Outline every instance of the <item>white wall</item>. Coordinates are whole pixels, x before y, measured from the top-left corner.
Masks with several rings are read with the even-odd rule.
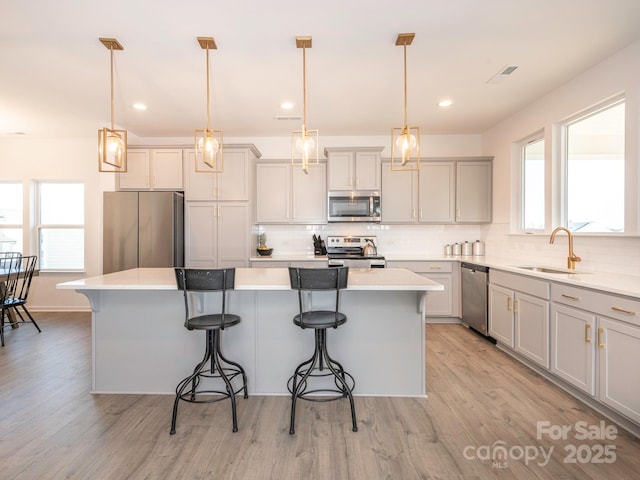
[[[31,310],[84,310],[88,308],[88,302],[85,297],[72,291],[59,290],[55,289],[55,284],[86,276],[100,275],[102,268],[102,230],[101,226],[102,190],[113,189],[114,181],[113,174],[99,174],[97,159],[97,138],[35,139],[26,136],[2,138],[0,142],[0,169],[3,181],[22,181],[26,196],[31,191],[31,182],[39,180],[71,180],[84,182],[86,194],[85,213],[85,273],[43,273],[34,279],[30,292],[29,303]],[[33,249],[33,239],[25,235],[24,242],[24,253],[38,254]]]
[[[511,117],[501,122],[483,134],[483,154],[494,156],[493,171],[493,224],[482,229],[488,255],[497,255],[523,262],[543,263],[559,267],[565,265],[568,249],[565,235],[558,236],[554,245],[550,245],[548,235],[511,235],[509,224],[514,203],[512,192],[512,144],[544,128],[546,145],[551,145],[553,125],[578,112],[622,92],[626,93],[626,155],[631,166],[626,172],[627,182],[625,193],[631,203],[638,206],[638,171],[640,120],[640,40],[631,45],[546,95]],[[640,238],[627,237],[621,238],[575,235],[574,250],[584,260],[576,267],[607,272],[638,274],[640,267]],[[634,230],[638,224],[637,217],[627,215],[626,224]]]

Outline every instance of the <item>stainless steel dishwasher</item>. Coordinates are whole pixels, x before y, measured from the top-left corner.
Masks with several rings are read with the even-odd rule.
[[[461,284],[462,306],[462,322],[491,340],[488,330],[488,276],[489,268],[485,266],[465,262],[461,262]]]

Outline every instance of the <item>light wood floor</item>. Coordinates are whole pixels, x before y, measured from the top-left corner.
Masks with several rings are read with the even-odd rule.
[[[181,404],[176,436],[169,436],[172,396],[90,395],[90,323],[88,314],[40,314],[36,317],[43,331],[40,335],[30,324],[6,332],[6,346],[0,350],[0,478],[5,479],[229,479],[463,479],[527,478],[580,479],[640,479],[640,442],[620,430],[615,440],[577,441],[571,433],[567,440],[536,439],[536,421],[548,421],[551,425],[600,424],[600,416],[527,369],[472,332],[459,325],[427,325],[427,373],[429,399],[356,397],[359,433],[351,432],[348,404],[342,401],[319,404],[300,401],[295,437],[288,434],[289,399],[285,397],[252,397],[238,400],[239,433],[232,433],[228,401],[207,405]],[[569,464],[564,461],[573,445],[581,449],[583,460],[606,444],[615,447],[613,464]],[[527,462],[519,457],[520,451],[554,447],[549,463],[540,467],[541,458]],[[478,459],[475,454],[494,450],[500,444],[511,452],[504,463]]]

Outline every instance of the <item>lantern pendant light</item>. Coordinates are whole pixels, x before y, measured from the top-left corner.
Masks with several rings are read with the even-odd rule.
[[[223,134],[222,130],[214,130],[210,128],[210,82],[209,75],[210,71],[209,62],[209,50],[215,50],[217,47],[213,37],[196,37],[202,49],[206,50],[206,101],[207,121],[205,129],[196,129],[194,137],[195,143],[195,168],[197,172],[208,172],[219,173],[223,171]]]
[[[411,44],[415,36],[415,33],[405,33],[397,35],[396,46],[403,46],[404,54],[404,125],[401,127],[392,127],[392,143],[391,147],[392,153],[391,169],[397,171],[414,171],[420,169],[420,131],[419,127],[408,125],[407,116],[407,64],[406,47]]]
[[[123,50],[122,46],[115,38],[99,38],[100,42],[110,51],[110,128],[104,127],[98,131],[98,163],[100,172],[127,172],[127,131],[115,129],[114,122],[114,90],[113,67],[113,54],[114,50]]]
[[[306,49],[312,47],[312,36],[296,36],[296,47],[303,49],[303,122],[301,130],[292,132],[291,151],[291,165],[302,167],[304,173],[308,174],[310,165],[314,165],[319,163],[318,152],[318,130],[309,130],[306,128],[307,122],[307,108],[306,104],[307,94],[306,67]]]

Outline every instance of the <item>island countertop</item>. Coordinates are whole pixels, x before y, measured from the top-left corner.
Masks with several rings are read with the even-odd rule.
[[[177,287],[173,268],[139,268],[57,284],[58,288],[76,290],[88,298],[92,311],[92,356],[93,372],[92,393],[173,393],[179,380],[191,372],[201,357],[204,336],[184,328],[184,299]],[[405,268],[367,269],[350,268],[347,287],[340,296],[340,310],[350,319],[339,330],[330,332],[332,353],[356,379],[355,395],[426,396],[424,311],[430,291],[444,290],[443,286]],[[242,364],[247,374],[249,394],[288,395],[287,382],[294,368],[313,351],[314,333],[297,327],[291,322],[299,307],[297,292],[291,289],[288,268],[236,268],[235,288],[227,297],[227,308],[243,320],[223,334],[225,354]],[[216,312],[220,307],[218,294],[212,292],[198,296],[202,312]],[[326,305],[330,297],[316,291],[305,300],[316,306]]]
[[[56,288],[79,290],[177,290],[174,268],[137,268],[104,275],[75,280],[58,284]],[[374,269],[356,268],[350,268],[349,273],[347,290],[370,290],[424,291],[436,291],[445,289],[442,285],[403,268],[378,268]],[[236,268],[235,290],[290,290],[290,282],[287,268]]]

